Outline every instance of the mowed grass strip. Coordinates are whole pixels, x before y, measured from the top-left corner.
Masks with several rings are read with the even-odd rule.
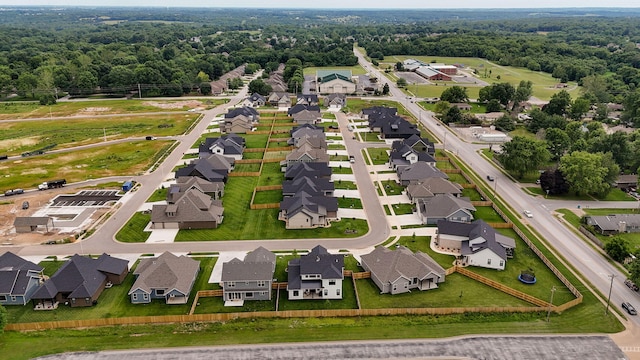
[[[102,142],[106,140],[114,140],[132,137],[157,136],[170,136],[182,134],[189,128],[198,117],[198,114],[179,114],[169,115],[158,115],[103,117],[98,117],[86,119],[76,119],[31,121],[9,122],[0,123],[0,153],[11,155],[15,155],[42,148],[46,146],[56,144],[55,149],[66,148]]]
[[[134,175],[145,171],[174,143],[170,141],[143,141],[116,144],[105,146],[98,146],[88,149],[58,154],[54,153],[8,161],[0,162],[0,189],[23,188],[27,189],[35,187],[45,179],[65,178],[69,183],[112,176],[127,175]]]

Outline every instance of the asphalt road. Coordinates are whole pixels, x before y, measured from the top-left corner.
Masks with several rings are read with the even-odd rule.
[[[601,359],[614,360],[625,359],[624,355],[611,339],[605,336],[559,336],[555,337],[543,336],[470,336],[447,339],[376,340],[368,341],[306,343],[243,345],[208,347],[191,347],[122,351],[83,352],[52,355],[38,358],[45,360],[118,360],[124,358],[129,360],[174,359],[192,360],[225,359],[229,360],[262,359],[300,360],[313,359],[411,359],[455,360],[473,359],[482,360],[570,360]]]

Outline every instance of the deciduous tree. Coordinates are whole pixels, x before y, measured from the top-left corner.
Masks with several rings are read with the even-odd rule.
[[[546,142],[532,139],[520,136],[515,136],[512,140],[504,144],[502,153],[498,157],[499,160],[506,169],[513,172],[517,178],[522,178],[526,173],[537,169],[549,159],[550,154],[546,147]]]

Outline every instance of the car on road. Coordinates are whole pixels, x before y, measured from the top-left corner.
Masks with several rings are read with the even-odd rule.
[[[492,176],[490,175],[486,175],[488,176],[486,177],[488,181],[493,181],[496,179]]]
[[[635,291],[639,291],[640,289],[640,288],[629,279],[626,279],[624,282],[626,286]]]
[[[621,306],[629,315],[637,315],[637,312],[635,308],[628,302],[623,302]]]
[[[532,212],[528,210],[524,210],[523,212],[525,216],[529,218],[533,218],[533,216]]]
[[[355,157],[352,155],[350,155],[349,158],[349,162],[351,163],[355,163]]]
[[[28,201],[24,201],[22,204],[22,209],[24,210],[29,209],[29,203]]]

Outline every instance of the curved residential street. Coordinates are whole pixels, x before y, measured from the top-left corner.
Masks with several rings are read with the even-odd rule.
[[[370,229],[368,233],[360,237],[347,239],[318,239],[227,241],[163,243],[119,243],[114,240],[114,235],[144,203],[159,186],[209,125],[214,117],[225,112],[227,107],[235,105],[247,96],[246,88],[225,104],[203,112],[203,117],[189,134],[175,137],[178,143],[175,149],[155,171],[141,176],[126,177],[143,185],[124,197],[121,204],[91,237],[78,243],[51,246],[41,245],[22,247],[3,246],[2,251],[11,251],[21,256],[67,255],[77,253],[93,253],[128,254],[159,253],[166,250],[176,252],[250,251],[261,245],[271,250],[308,249],[319,244],[331,249],[363,250],[385,241],[390,236],[400,234],[399,230],[391,229],[361,151],[364,147],[381,146],[380,143],[366,144],[352,139],[352,133],[347,130],[347,118],[343,113],[336,114],[348,153],[357,159],[352,166]],[[465,143],[445,126],[440,126],[431,114],[412,102],[394,84],[390,83],[391,97],[402,104],[439,138],[445,140],[445,149],[459,157],[483,179],[489,174],[495,177],[495,182],[490,184],[518,214],[526,209],[532,211],[534,218],[525,218],[530,226],[541,234],[559,255],[565,258],[596,288],[603,294],[607,294],[611,283],[610,275],[614,275],[610,304],[618,308],[622,301],[631,300],[640,305],[640,295],[629,290],[623,283],[625,276],[596,251],[556,219],[552,211],[559,208],[592,207],[620,207],[639,206],[635,203],[554,201],[528,195],[514,182],[477,152],[483,145]],[[582,359],[593,358],[597,351],[605,349],[616,356],[594,357],[612,359],[623,358],[616,350],[607,345],[608,337],[570,337],[571,341],[556,340],[564,337],[551,336],[534,338],[547,340],[550,344],[556,341],[550,351],[543,353],[539,343],[531,348],[531,352],[499,352],[498,337],[481,337],[488,345],[481,357],[457,352],[442,354],[451,358],[522,359]],[[626,332],[611,336],[627,353],[630,358],[640,358],[640,317],[628,317]],[[396,347],[397,353],[385,350],[385,343],[378,341],[371,342],[380,345],[385,358],[402,357],[414,358],[428,356],[431,348],[440,341],[445,342],[449,340],[414,341],[409,344],[427,343],[421,353],[407,353]],[[372,66],[356,49],[362,67],[380,79],[388,79]],[[235,352],[222,349],[219,355],[230,359],[241,358],[241,346],[234,346]],[[249,354],[263,354],[281,345],[255,345]],[[102,352],[90,355],[92,359],[111,359],[122,355],[118,352]],[[295,356],[287,357],[286,352],[280,358],[293,358],[310,353],[298,351],[302,344],[295,344],[292,350]],[[137,357],[145,351],[127,352],[127,358],[163,358],[158,356]],[[67,354],[64,359],[85,359],[82,354],[72,356]],[[357,358],[382,358],[374,354],[353,356]],[[349,343],[347,349],[356,353],[358,348]],[[453,349],[458,349],[457,343],[449,341]],[[597,346],[588,347],[590,341]],[[343,353],[333,358],[345,357]],[[257,358],[248,354],[247,358]],[[501,337],[512,341],[510,337]]]

